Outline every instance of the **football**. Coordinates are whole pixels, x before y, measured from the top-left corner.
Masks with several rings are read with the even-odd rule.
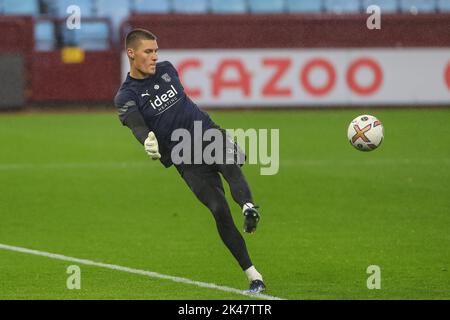
[[[382,124],[380,120],[373,116],[369,115],[360,115],[351,121],[350,125],[348,127],[347,136],[350,143],[357,149],[361,151],[371,151],[377,148],[382,143],[384,136],[384,129]]]

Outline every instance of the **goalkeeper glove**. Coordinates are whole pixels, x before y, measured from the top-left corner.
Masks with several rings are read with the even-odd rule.
[[[154,160],[160,159],[161,157],[160,152],[159,154],[158,142],[154,133],[155,132],[150,131],[144,143],[144,146],[145,150],[150,157]]]

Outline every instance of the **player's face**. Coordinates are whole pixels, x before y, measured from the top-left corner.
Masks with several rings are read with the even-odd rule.
[[[144,75],[152,75],[156,73],[156,63],[158,59],[158,46],[156,40],[141,40],[137,48],[133,50],[134,59],[133,62],[133,67],[140,73]]]

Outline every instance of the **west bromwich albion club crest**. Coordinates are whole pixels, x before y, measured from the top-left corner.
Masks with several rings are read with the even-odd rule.
[[[171,81],[171,77],[166,73],[161,76],[161,77],[165,82],[169,82]]]

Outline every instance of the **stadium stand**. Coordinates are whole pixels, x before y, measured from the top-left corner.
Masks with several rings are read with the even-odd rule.
[[[117,43],[119,39],[119,34],[120,26],[124,20],[128,17],[131,11],[131,1],[127,0],[113,0],[115,1],[107,0],[96,0],[96,11],[98,17],[103,17],[110,18],[112,26],[114,31],[112,35],[114,43]]]
[[[173,0],[173,10],[175,13],[192,14],[204,14],[208,13],[209,7],[209,1],[207,0]]]
[[[331,12],[339,14],[342,13],[357,13],[361,12],[360,0],[325,0],[324,3],[325,10],[328,12]]]
[[[322,10],[322,3],[321,1],[313,0],[287,0],[286,3],[286,8],[289,13],[320,13]]]
[[[87,23],[85,30],[63,30],[63,20],[57,22],[35,19],[35,46],[37,51],[45,51],[67,45],[78,45],[87,50],[100,50],[109,46],[108,37],[112,38],[114,44],[118,43],[121,23],[132,13],[151,14],[165,14],[169,13],[184,14],[281,14],[285,13],[298,14],[318,14],[323,13],[342,14],[365,13],[367,7],[371,5],[378,5],[384,13],[419,13],[450,12],[450,0],[113,0],[4,0],[0,0],[0,13],[4,15],[23,15],[36,17],[57,18],[62,19],[68,16],[67,8],[71,5],[80,6],[82,18],[109,18],[112,26],[103,21]]]
[[[442,12],[450,12],[450,0],[438,0],[437,7],[438,10]]]
[[[393,13],[397,12],[399,7],[398,5],[398,1],[396,0],[363,0],[363,7],[366,8],[370,6],[371,5],[376,5],[380,7],[382,13]]]
[[[57,14],[57,5],[55,1],[56,0],[40,0],[40,4],[41,14],[49,16],[56,16]]]
[[[363,7],[366,8],[370,6],[371,5],[376,5],[380,7],[382,13],[393,13],[398,12],[398,7],[399,9],[398,2],[395,0],[364,0],[363,3]]]
[[[91,51],[106,50],[110,47],[109,27],[107,22],[103,21],[89,21],[87,22],[83,22],[83,27],[79,29],[69,30],[66,28],[62,28],[63,32],[64,44],[67,45],[74,45],[79,47],[85,50]]]
[[[190,14],[201,14],[216,13],[220,14],[267,13],[315,13],[326,12],[338,14],[345,13],[365,13],[365,9],[372,4],[380,6],[383,12],[392,12],[409,13],[413,11],[428,13],[442,11],[446,12],[450,11],[450,0],[112,0],[19,0],[0,0],[0,13],[7,15],[29,15],[33,16],[44,15],[63,17],[67,16],[67,6],[72,5],[80,6],[83,17],[107,17],[111,19],[114,27],[119,25],[130,13],[167,13]]]
[[[242,14],[247,13],[248,10],[246,0],[230,0],[226,1],[220,0],[211,0],[211,9],[212,13],[223,14]]]
[[[282,0],[249,0],[249,11],[250,13],[261,14],[270,14],[283,13],[285,10],[284,5],[284,1]]]
[[[65,17],[69,15],[68,8],[73,5],[77,6],[80,8],[81,16],[84,17],[93,17],[95,14],[95,4],[96,3],[91,0],[59,0],[54,3],[53,7],[55,7],[57,16],[60,17]]]
[[[156,13],[154,14],[163,13],[169,13],[171,10],[171,5],[169,0],[134,0],[133,4],[132,2],[131,8],[132,12],[141,13],[145,14],[146,13],[151,13],[149,14]]]
[[[436,9],[436,5],[435,0],[401,0],[400,3],[400,8],[402,12],[412,12],[427,13],[434,12]]]
[[[23,0],[19,1],[15,0],[3,0],[2,3],[3,10],[3,14],[8,15],[25,15],[36,16],[40,14],[39,4],[39,0]]]
[[[53,51],[56,47],[55,29],[55,25],[53,21],[43,20],[41,21],[36,21],[34,26],[35,50],[38,51]]]

